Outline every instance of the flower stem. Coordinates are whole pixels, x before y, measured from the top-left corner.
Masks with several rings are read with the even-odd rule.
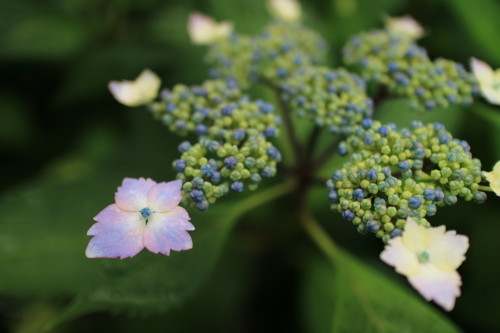
[[[321,133],[321,127],[320,127],[316,125],[312,131],[308,142],[305,154],[305,160],[307,161],[313,156],[316,145],[317,142],[319,138],[319,134]]]
[[[478,189],[483,191],[494,192],[492,188],[491,190],[491,187],[482,185],[480,185],[479,184]]]

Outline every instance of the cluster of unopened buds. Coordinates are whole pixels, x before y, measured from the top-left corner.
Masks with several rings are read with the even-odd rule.
[[[483,172],[480,160],[472,156],[471,148],[466,142],[456,138],[441,123],[425,124],[415,120],[402,129],[391,123],[384,124],[372,119],[375,105],[366,88],[368,83],[376,85],[387,93],[407,97],[413,107],[420,110],[438,110],[454,104],[467,105],[482,94],[489,103],[500,105],[500,70],[494,71],[486,63],[472,58],[472,74],[462,65],[446,59],[431,60],[424,49],[415,43],[425,32],[411,17],[387,18],[385,28],[356,35],[346,45],[343,52],[346,68],[331,69],[325,66],[326,43],[320,36],[300,23],[301,7],[295,0],[267,0],[268,9],[275,19],[254,36],[235,34],[232,22],[219,23],[200,13],[191,14],[188,21],[188,31],[193,44],[208,45],[207,60],[210,67],[208,80],[196,86],[177,85],[160,91],[160,78],[149,70],[143,71],[135,81],[110,82],[109,89],[119,102],[128,106],[147,105],[154,118],[165,124],[170,131],[184,137],[178,145],[179,158],[172,162],[178,180],[158,184],[150,179],[125,179],[115,195],[115,202],[98,214],[88,234],[93,236],[87,249],[87,257],[124,258],[134,256],[145,247],[152,252],[165,254],[192,248],[192,241],[187,231],[194,230],[187,211],[178,204],[205,210],[226,194],[254,190],[266,179],[273,177],[280,171],[301,170],[300,165],[279,169],[282,156],[276,141],[283,127],[289,141],[294,141],[292,116],[314,123],[315,131],[325,128],[342,140],[335,147],[339,155],[349,158],[326,182],[327,195],[331,208],[357,227],[358,232],[373,234],[387,244],[380,258],[408,277],[411,284],[428,300],[432,300],[450,311],[460,293],[461,279],[456,270],[465,258],[469,238],[446,230],[444,226],[432,227],[430,222],[440,207],[454,205],[461,199],[481,204],[486,200],[486,190],[500,195],[500,162],[489,172]],[[248,89],[258,83],[273,89],[279,103],[252,98]],[[304,183],[314,177],[293,174]]]

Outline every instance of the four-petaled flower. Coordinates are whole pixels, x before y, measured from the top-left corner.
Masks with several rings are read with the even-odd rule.
[[[500,161],[498,161],[491,172],[484,173],[484,175],[486,179],[490,184],[491,189],[494,191],[497,196],[500,196]]]
[[[390,239],[380,257],[384,262],[394,267],[397,272],[406,276],[413,287],[428,301],[432,300],[448,311],[453,309],[456,297],[460,295],[461,278],[456,270],[465,259],[465,253],[469,246],[468,237],[461,235],[457,235],[455,231],[446,231],[445,226],[430,228],[423,227],[412,219],[408,217],[402,236]]]
[[[475,58],[471,58],[471,65],[473,73],[475,77],[479,83],[481,93],[491,104],[500,105],[500,68],[493,71],[492,67],[487,64],[486,63]]]
[[[189,222],[190,218],[186,210],[178,205],[182,197],[181,192],[182,180],[167,182],[157,183],[150,179],[138,178],[140,179],[125,178],[115,194],[115,203],[108,206],[104,209],[93,219],[97,222],[89,230],[87,234],[93,236],[86,250],[86,256],[90,258],[122,258],[133,257],[145,247],[151,252],[169,255],[171,250],[178,251],[192,249],[192,239],[187,231],[194,230],[194,226]]]
[[[421,38],[424,34],[424,30],[420,24],[414,19],[410,15],[406,15],[401,17],[393,17],[387,16],[385,19],[386,28],[392,33],[399,34],[414,40]]]
[[[146,104],[152,101],[157,97],[161,82],[160,78],[155,73],[148,69],[144,69],[141,73],[134,81],[122,80],[124,81],[111,81],[108,85],[109,90],[117,101],[124,105],[133,107]]]
[[[187,27],[189,36],[193,44],[206,45],[211,44],[219,40],[229,37],[233,30],[233,23],[228,21],[218,23],[210,17],[197,12],[193,12],[195,13],[190,14]]]
[[[267,8],[271,15],[276,18],[285,21],[293,22],[299,20],[302,14],[301,6],[299,2],[295,0],[267,0],[266,2]]]

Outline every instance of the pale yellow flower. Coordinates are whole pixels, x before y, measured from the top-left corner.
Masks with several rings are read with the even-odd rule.
[[[117,101],[124,105],[133,107],[146,104],[152,101],[157,97],[161,82],[160,78],[155,73],[148,69],[144,69],[141,73],[134,81],[122,80],[124,81],[111,81],[108,85],[109,90]]]
[[[399,17],[394,17],[386,16],[385,21],[386,27],[390,32],[402,35],[415,40],[421,38],[424,34],[424,30],[422,26],[414,19],[410,15]]]
[[[428,301],[432,300],[449,312],[453,309],[456,297],[460,296],[461,277],[456,270],[465,259],[465,253],[469,246],[468,237],[461,235],[457,235],[455,231],[446,231],[445,226],[427,228],[420,225],[413,219],[408,218],[404,230],[403,235],[390,239],[380,257],[385,262],[394,267],[397,272],[406,276],[413,287]]]
[[[266,2],[267,8],[271,15],[276,18],[281,20],[286,21],[292,22],[297,21],[301,18],[302,14],[301,6],[299,2],[295,0],[267,0]]]
[[[210,17],[200,13],[196,12],[190,14],[188,21],[187,27],[189,36],[193,44],[206,45],[211,44],[219,40],[229,37],[233,30],[233,23],[228,21],[218,23]]]
[[[500,196],[500,161],[498,161],[495,165],[493,169],[493,171],[485,173],[484,175],[486,179],[490,184],[491,189],[492,189],[497,196]]]
[[[496,69],[495,71],[486,63],[475,58],[471,58],[471,65],[473,73],[479,84],[482,95],[492,104],[500,105],[500,68]]]

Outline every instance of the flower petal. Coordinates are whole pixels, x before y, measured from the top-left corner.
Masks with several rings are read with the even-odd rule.
[[[148,200],[149,208],[154,212],[166,212],[171,210],[178,205],[182,198],[181,190],[182,186],[182,180],[174,180],[176,181],[165,182],[159,183],[153,186],[149,191],[148,196]]]
[[[383,252],[381,253],[380,258],[386,263],[394,267],[397,272],[404,275],[409,276],[415,275],[419,273],[420,269],[420,265],[418,261],[417,257],[414,252],[410,251],[403,242],[402,237],[396,237],[389,240]]]
[[[229,36],[232,32],[233,28],[233,23],[225,21],[220,23],[218,23],[210,17],[200,13],[195,12],[190,14],[188,21],[187,29],[192,43],[201,45],[205,45],[210,44],[218,40]]]
[[[497,196],[500,196],[500,161],[498,161],[495,165],[492,172],[488,172],[484,174],[484,175],[486,179],[490,184],[491,189],[494,191]]]
[[[302,14],[300,3],[296,0],[267,0],[266,2],[267,8],[270,14],[274,17],[282,20],[291,22],[299,20]]]
[[[449,231],[445,233],[443,229],[436,228],[432,228],[431,233],[429,246],[427,251],[429,254],[429,262],[439,268],[445,270],[456,270],[465,259],[465,253],[469,246],[469,242],[468,237],[461,235],[457,235],[455,231]]]
[[[181,207],[177,207],[166,213],[154,213],[148,221],[143,237],[143,243],[148,250],[154,253],[161,253],[165,255],[169,255],[171,250],[178,251],[192,249],[192,239],[187,231],[195,229],[193,225],[189,222],[190,218],[186,210]]]
[[[476,78],[482,87],[483,84],[490,87],[493,83],[493,69],[486,63],[473,57],[472,57],[470,62],[473,73]]]
[[[441,270],[431,264],[427,264],[422,266],[424,266],[419,274],[408,278],[409,281],[412,285],[425,299],[429,301],[433,300],[447,311],[451,311],[455,304],[455,299],[460,296],[461,276],[455,271],[447,271]]]
[[[97,222],[89,230],[87,235],[94,236],[90,241],[86,250],[86,256],[90,258],[125,258],[134,256],[144,248],[142,236],[145,226],[145,224],[139,213],[125,212],[119,209],[116,203],[108,206],[93,219]]]
[[[119,208],[125,211],[134,212],[138,212],[142,209],[148,206],[148,193],[153,186],[157,183],[147,177],[147,179],[141,178],[137,179],[131,178],[125,178],[115,194],[115,201]]]
[[[134,81],[130,81],[126,80],[122,81],[111,81],[108,85],[108,87],[115,99],[122,104],[133,107],[149,103],[157,97],[161,82],[159,77],[155,73],[148,69],[144,69],[141,73]]]
[[[414,253],[419,253],[426,250],[428,246],[430,239],[430,229],[424,227],[418,224],[415,220],[411,218],[407,218],[407,221],[405,225],[404,230],[402,237],[402,241],[407,248]]]
[[[408,15],[400,17],[392,17],[388,16],[386,19],[386,26],[389,31],[393,33],[402,35],[412,39],[418,39],[422,37],[424,33],[424,29],[422,27],[415,19]]]

